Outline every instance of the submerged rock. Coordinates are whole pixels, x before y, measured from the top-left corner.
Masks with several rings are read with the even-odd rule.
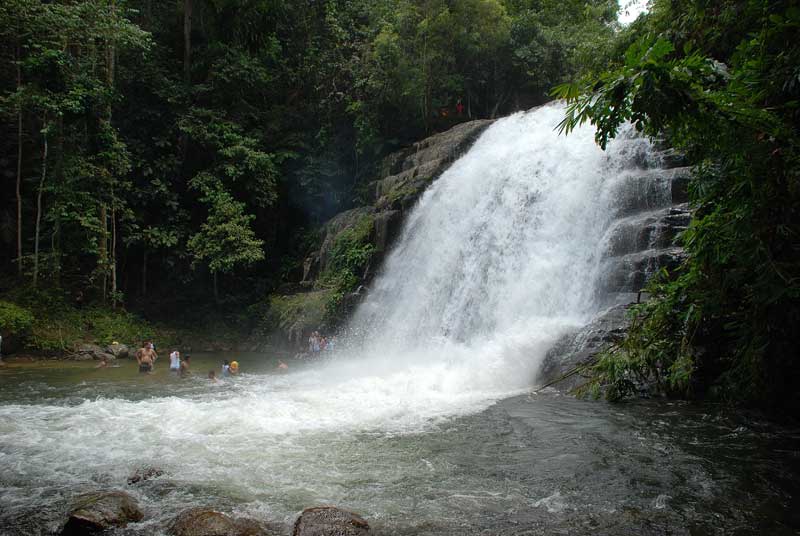
[[[135,470],[133,474],[127,479],[127,484],[131,485],[158,477],[163,475],[164,471],[156,467],[142,467]]]
[[[144,517],[135,499],[129,494],[119,491],[109,491],[92,493],[80,496],[77,500],[74,508],[70,511],[68,520],[61,533],[62,536],[83,536],[89,534],[97,534],[115,527],[125,527],[128,523],[141,521]]]
[[[365,536],[369,534],[369,524],[357,514],[334,507],[327,506],[309,508],[305,509],[295,523],[292,536]]]
[[[248,519],[235,519],[223,513],[207,508],[193,508],[178,515],[169,526],[168,533],[172,536],[269,536],[269,532],[258,522]]]

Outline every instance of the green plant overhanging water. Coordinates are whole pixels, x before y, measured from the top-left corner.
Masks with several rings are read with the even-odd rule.
[[[595,377],[587,391],[599,392],[602,385],[609,400],[634,395],[641,383],[671,396],[710,396],[798,411],[800,403],[796,382],[800,374],[795,338],[800,329],[800,145],[796,126],[800,117],[800,49],[794,37],[800,27],[800,10],[789,2],[753,2],[746,2],[749,30],[739,44],[711,58],[704,49],[704,34],[725,29],[703,26],[702,10],[675,11],[673,23],[666,16],[628,50],[624,65],[593,80],[556,87],[553,95],[566,99],[570,106],[561,127],[565,132],[588,120],[597,126],[597,142],[604,147],[626,120],[648,135],[663,137],[687,154],[695,164],[689,190],[694,219],[681,239],[689,257],[674,274],[662,274],[648,285],[654,300],[634,309],[633,325],[621,345],[602,354],[594,367]],[[678,26],[697,30],[689,39],[673,29]],[[734,2],[721,2],[720,10],[734,10]],[[655,2],[662,13],[671,9],[666,2]]]
[[[370,241],[374,225],[374,217],[370,215],[364,215],[356,224],[341,232],[336,238],[329,254],[330,258],[327,268],[319,279],[318,285],[333,290],[326,304],[326,317],[332,319],[337,315],[342,301],[347,294],[356,290],[370,262],[375,251],[375,247]]]

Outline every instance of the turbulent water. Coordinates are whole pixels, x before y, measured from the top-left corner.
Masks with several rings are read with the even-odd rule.
[[[628,407],[627,413],[554,395],[516,397],[533,385],[540,361],[556,337],[586,322],[598,308],[597,284],[604,246],[602,238],[615,216],[613,185],[648,157],[648,143],[632,138],[613,143],[605,154],[594,145],[591,128],[579,129],[567,139],[553,132],[564,111],[556,105],[499,120],[424,194],[350,328],[360,342],[314,363],[291,362],[289,374],[276,375],[268,356],[240,356],[245,375],[214,385],[199,376],[182,382],[165,374],[139,378],[130,363],[109,371],[80,366],[49,370],[20,366],[0,370],[0,533],[45,534],[57,529],[72,498],[83,491],[126,487],[126,479],[136,468],[155,464],[166,474],[129,489],[145,507],[145,521],[130,526],[125,534],[161,534],[170,518],[187,507],[201,505],[289,525],[303,507],[331,503],[358,511],[382,534],[397,534],[682,533],[705,534],[718,530],[795,530],[798,519],[787,505],[795,491],[792,478],[783,483],[777,474],[797,475],[797,435],[687,406]],[[756,467],[767,477],[741,492]],[[748,469],[742,459],[759,461]]]

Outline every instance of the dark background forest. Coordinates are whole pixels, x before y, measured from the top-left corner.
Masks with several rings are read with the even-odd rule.
[[[800,8],[791,0],[653,0],[648,13],[626,27],[619,26],[615,1],[493,0],[186,0],[165,3],[148,0],[5,0],[0,7],[0,298],[0,319],[11,332],[34,325],[28,346],[44,350],[64,349],[65,335],[52,329],[54,314],[79,315],[58,325],[82,323],[111,339],[133,317],[206,329],[220,324],[247,331],[272,292],[301,279],[303,258],[320,243],[322,224],[337,212],[367,203],[381,160],[393,151],[466,120],[497,117],[562,97],[569,105],[564,130],[592,121],[602,147],[626,121],[684,154],[694,173],[688,190],[694,219],[682,238],[687,261],[649,284],[654,299],[634,310],[634,324],[626,340],[600,358],[593,371],[611,399],[635,395],[637,382],[654,382],[665,395],[714,397],[800,409],[796,336],[800,329],[800,141],[796,130],[800,117]]]
[[[545,102],[553,85],[597,67],[617,28],[617,7],[614,1],[566,2],[531,0],[185,0],[177,2],[105,0],[58,1],[8,0],[0,8],[2,80],[0,163],[0,271],[5,291],[37,288],[55,292],[68,305],[98,304],[131,309],[156,319],[240,312],[285,281],[296,279],[304,256],[327,218],[363,201],[381,158],[395,149],[468,119],[496,117]]]

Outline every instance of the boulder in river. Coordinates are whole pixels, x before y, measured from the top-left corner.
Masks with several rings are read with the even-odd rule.
[[[292,536],[366,536],[370,534],[368,522],[357,514],[334,507],[326,506],[305,509],[295,523]]]
[[[172,536],[269,536],[268,532],[256,521],[245,519],[235,519],[223,513],[207,508],[195,508],[184,511],[173,520],[168,529],[168,533]]]
[[[75,352],[71,356],[72,359],[81,361],[86,360],[100,360],[104,358],[111,360],[115,360],[115,355],[109,352],[97,345],[93,344],[82,344],[76,348]]]
[[[117,527],[125,527],[128,523],[141,521],[144,516],[135,499],[129,494],[119,491],[106,491],[91,493],[78,497],[74,507],[70,512],[67,522],[61,532],[61,536],[82,536],[96,534]]]
[[[117,343],[113,343],[106,347],[106,353],[113,355],[115,359],[127,359],[130,355],[130,350],[128,346],[124,344]]]

